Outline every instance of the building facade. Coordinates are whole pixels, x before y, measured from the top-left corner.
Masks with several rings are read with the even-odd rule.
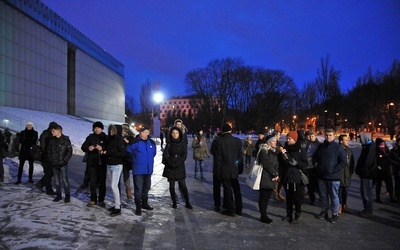
[[[38,0],[0,0],[0,105],[84,117],[124,122],[125,108],[125,90],[124,65],[114,58],[57,14]]]

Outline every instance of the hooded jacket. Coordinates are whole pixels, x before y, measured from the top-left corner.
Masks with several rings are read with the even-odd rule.
[[[285,148],[287,152],[286,155],[280,154],[281,164],[280,162],[281,169],[280,171],[282,176],[281,177],[282,182],[286,184],[291,183],[301,183],[301,175],[299,170],[304,170],[307,165],[307,159],[301,156],[307,153],[301,151],[301,145],[298,140],[294,145],[285,144]]]
[[[258,156],[258,161],[262,164],[263,168],[260,184],[260,189],[274,189],[276,185],[276,182],[273,182],[272,179],[278,176],[279,169],[279,165],[277,153],[271,150],[267,150],[263,143],[262,143],[260,152]]]
[[[362,144],[362,150],[359,158],[358,159],[355,171],[358,176],[362,179],[375,179],[377,174],[377,166],[376,155],[375,150],[376,152],[376,147],[375,143],[371,140],[371,135],[368,133],[361,133],[360,136],[360,140]]]
[[[186,178],[185,161],[187,157],[187,146],[183,140],[183,134],[181,130],[177,127],[172,127],[170,130],[168,135],[169,139],[163,153],[162,161],[165,166],[163,173],[163,177],[167,177],[169,181],[170,180],[176,181],[181,180]],[[179,137],[176,139],[172,138],[172,131],[175,129],[179,131]]]
[[[122,137],[122,130],[121,126],[116,126],[112,124],[108,127],[109,133],[107,139],[105,148],[106,152],[105,159],[106,157],[106,163],[109,165],[118,165],[123,164],[124,160],[124,159],[127,155],[126,148],[126,144]],[[110,131],[113,131],[114,135],[111,135]]]

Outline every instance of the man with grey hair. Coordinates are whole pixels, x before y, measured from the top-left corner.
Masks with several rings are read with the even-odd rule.
[[[356,166],[355,172],[360,178],[360,193],[362,198],[364,209],[363,211],[359,212],[359,215],[364,218],[371,218],[373,215],[373,205],[372,182],[374,178],[375,180],[377,173],[377,162],[375,153],[376,151],[376,147],[375,143],[371,140],[371,134],[367,133],[360,133],[360,140],[362,144],[362,150]]]

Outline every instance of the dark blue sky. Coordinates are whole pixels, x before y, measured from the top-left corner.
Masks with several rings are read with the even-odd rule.
[[[194,1],[154,1],[118,0],[114,1],[102,0],[42,0],[48,6],[125,65],[126,92],[139,102],[140,85],[148,80],[159,81],[166,98],[185,94],[186,87],[184,81],[186,73],[196,68],[204,68],[211,60],[229,57],[241,57],[247,65],[283,70],[295,81],[299,88],[316,77],[321,58],[329,54],[335,69],[341,71],[340,87],[345,91],[353,87],[358,77],[366,73],[370,65],[372,72],[388,70],[394,59],[400,59],[400,0],[332,1],[257,1],[253,0],[235,1],[202,0]]]

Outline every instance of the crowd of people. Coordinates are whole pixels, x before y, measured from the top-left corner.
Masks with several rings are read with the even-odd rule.
[[[260,181],[258,202],[261,222],[269,224],[273,222],[267,212],[271,197],[286,203],[286,213],[282,215],[282,220],[294,224],[302,222],[302,205],[307,194],[310,204],[315,205],[317,194],[321,205],[321,211],[315,218],[335,223],[339,221],[339,213],[354,213],[347,205],[348,190],[351,184],[351,177],[354,172],[360,177],[360,193],[364,208],[358,215],[370,219],[373,215],[373,202],[382,203],[381,196],[382,181],[384,182],[391,202],[400,202],[400,137],[396,139],[396,144],[390,151],[382,138],[373,141],[369,133],[360,133],[359,138],[362,145],[361,154],[356,163],[352,151],[349,147],[350,138],[345,134],[339,135],[337,143],[334,129],[325,129],[325,140],[319,143],[315,131],[289,131],[283,144],[280,141],[281,134],[278,130],[266,135],[263,130],[258,133],[258,140],[254,143],[250,135],[243,142],[232,134],[232,127],[227,123],[222,126],[222,130],[215,134],[209,150],[203,128],[197,130],[192,142],[194,166],[194,179],[205,180],[204,159],[213,155],[213,187],[214,209],[228,216],[241,215],[243,206],[241,191],[238,176],[251,167],[255,157],[262,166]],[[135,200],[135,215],[141,216],[143,210],[154,210],[149,204],[148,198],[156,153],[156,143],[151,139],[149,128],[141,127],[136,137],[128,125],[109,125],[107,135],[104,131],[104,124],[98,121],[92,124],[92,133],[87,136],[81,147],[86,165],[84,181],[80,188],[90,188],[90,199],[87,205],[105,207],[107,172],[110,179],[110,185],[113,196],[113,206],[108,209],[111,217],[121,215],[121,178],[125,187],[127,198]],[[55,196],[54,202],[62,201],[62,186],[64,190],[64,202],[69,203],[71,199],[68,175],[68,162],[72,155],[72,147],[68,136],[64,135],[62,126],[53,121],[39,136],[32,122],[28,122],[25,129],[19,133],[18,141],[19,163],[16,185],[21,183],[23,170],[26,160],[29,164],[28,182],[33,183],[33,163],[37,156],[32,152],[35,145],[39,145],[40,158],[43,168],[44,176],[34,185],[42,192]],[[163,177],[167,178],[173,209],[177,208],[176,182],[185,201],[185,208],[193,209],[185,179],[188,148],[187,130],[182,121],[178,118],[165,134],[167,144],[162,149]],[[3,182],[4,175],[3,160],[5,153],[9,148],[11,133],[7,130],[3,134],[0,130],[0,182]],[[372,191],[375,186],[376,193],[374,201]],[[54,176],[55,192],[51,182]],[[223,191],[223,198],[221,204],[221,187]]]

